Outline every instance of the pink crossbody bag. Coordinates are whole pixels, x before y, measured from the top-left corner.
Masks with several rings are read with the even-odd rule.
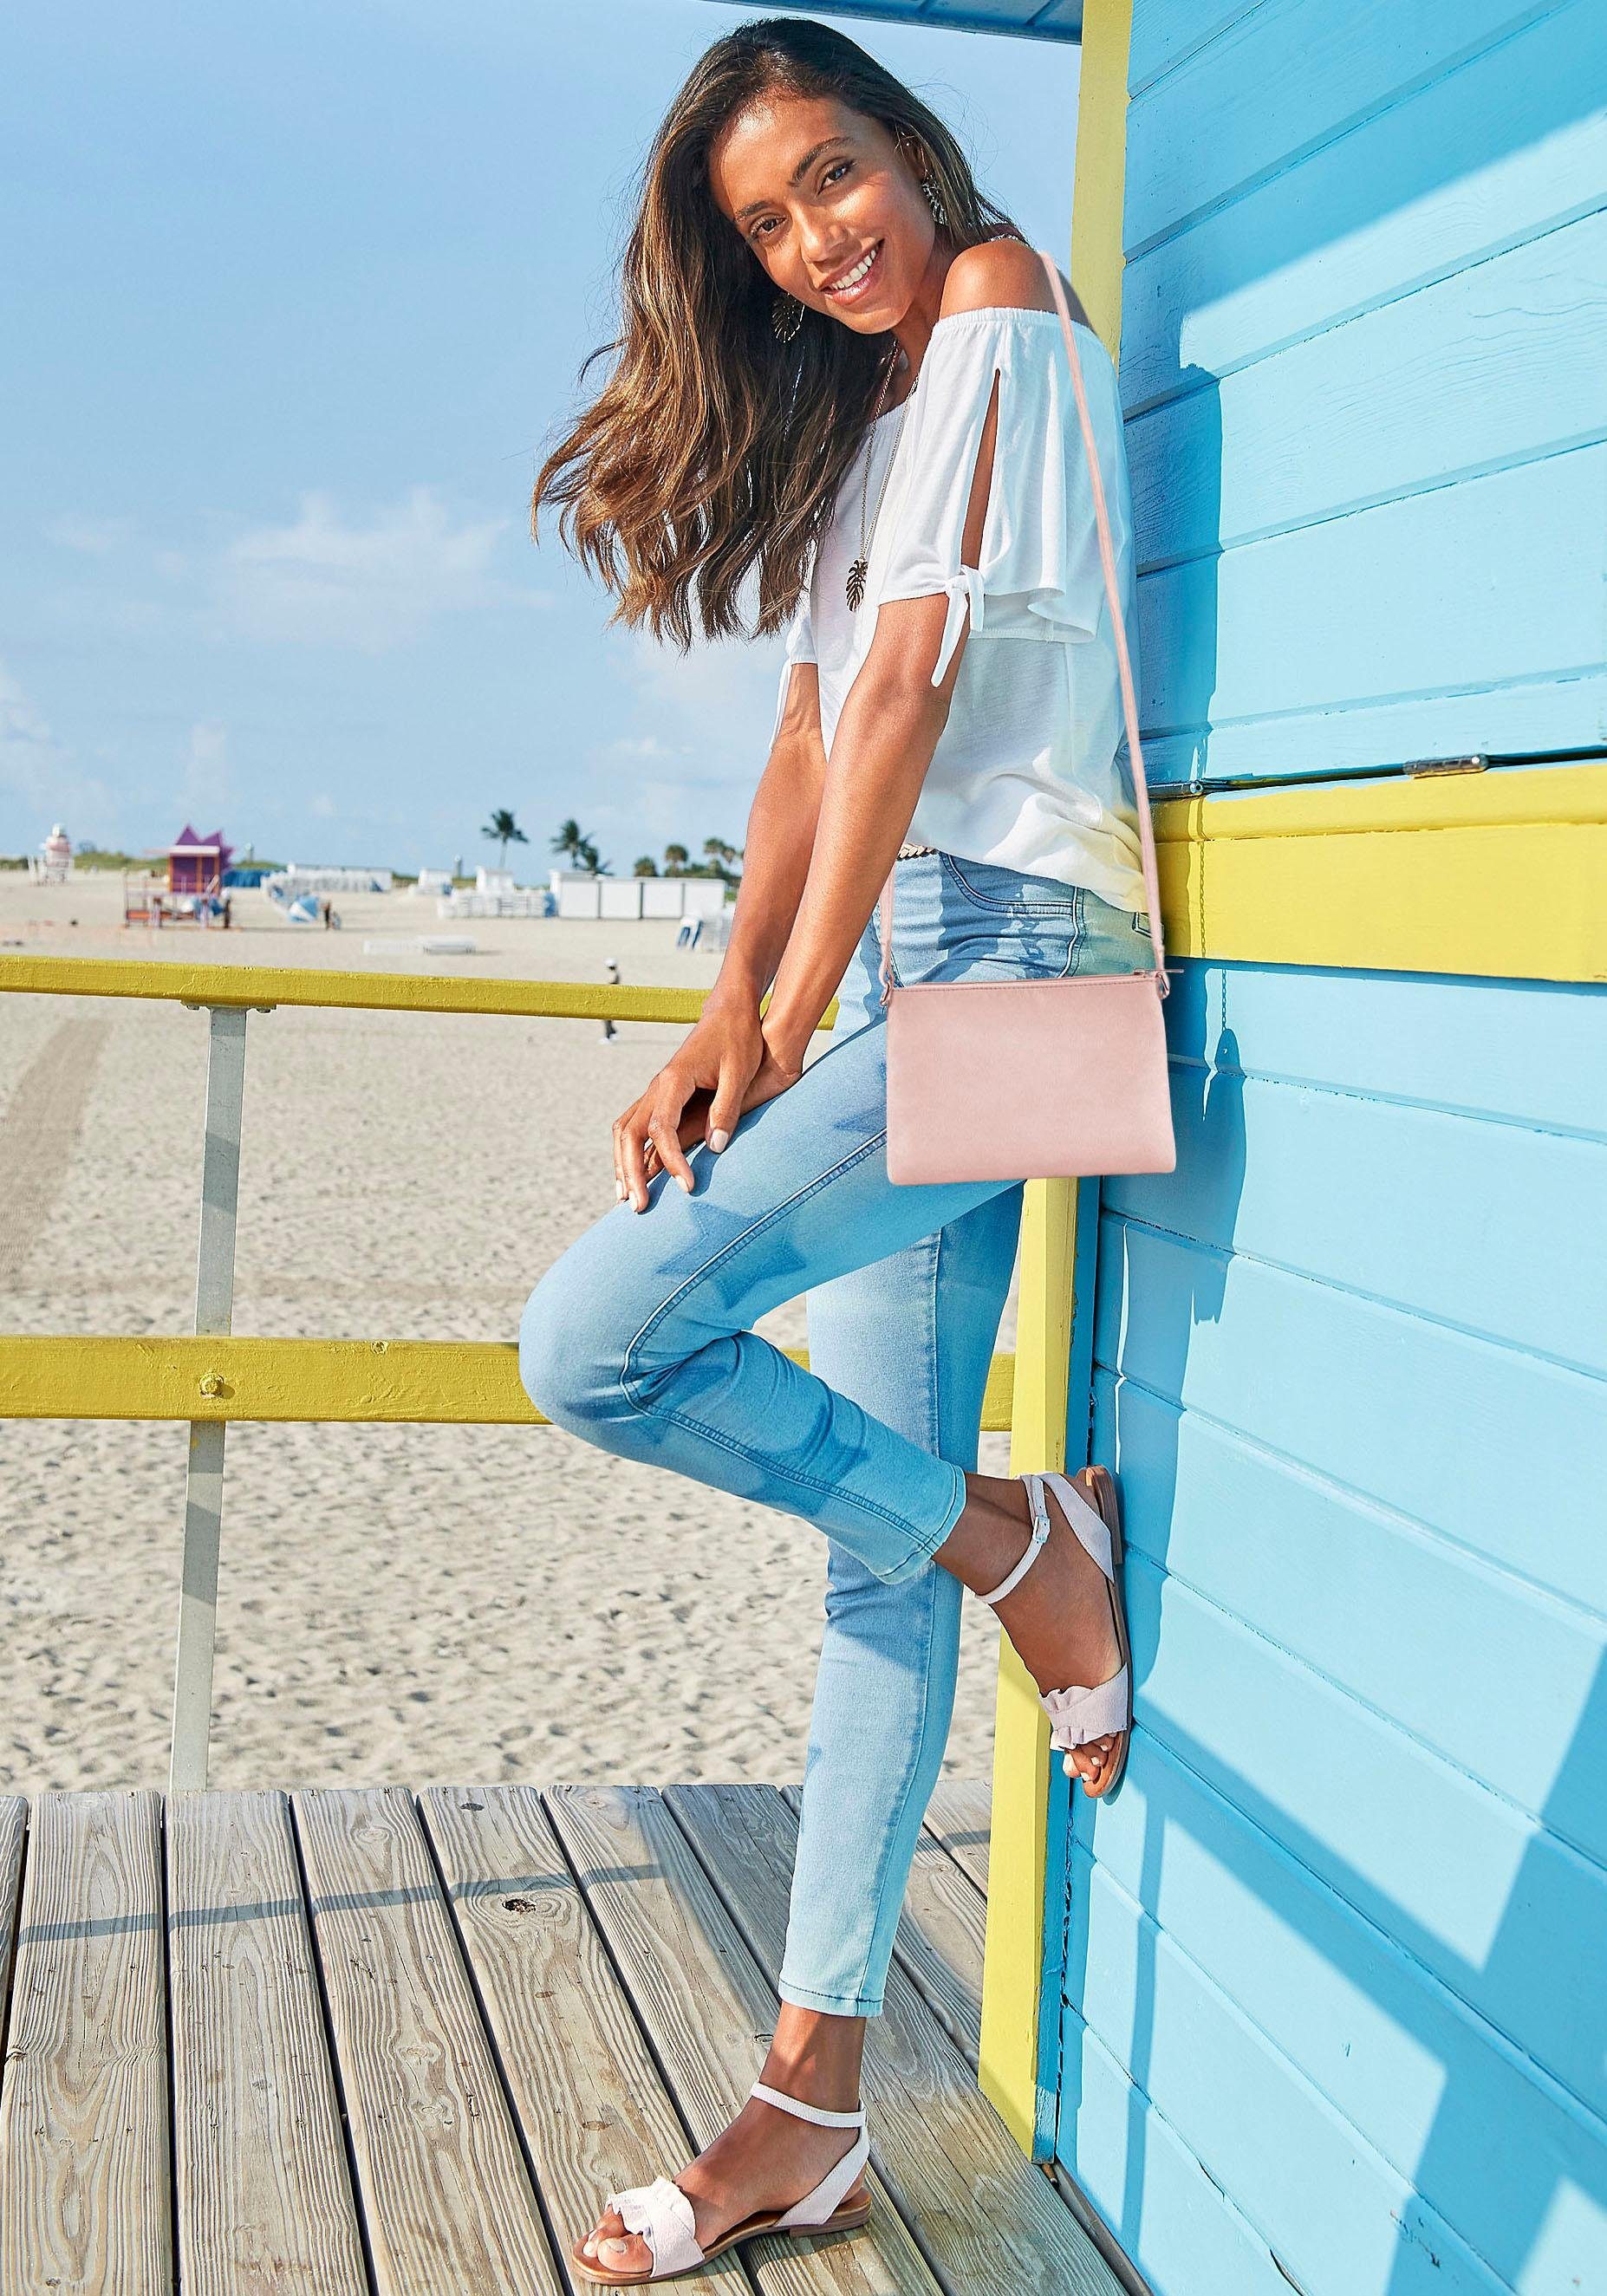
[[[890,1181],[905,1184],[1170,1171],[1177,1165],[1162,1002],[1168,991],[1154,842],[1132,672],[1104,494],[1075,338],[1058,270],[1039,250],[1064,334],[1092,485],[1105,588],[1118,653],[1126,726],[1136,784],[1154,968],[1122,974],[1074,975],[1063,980],[894,985],[891,968],[893,873],[890,871],[881,903],[881,972],[887,1029],[887,1167]]]

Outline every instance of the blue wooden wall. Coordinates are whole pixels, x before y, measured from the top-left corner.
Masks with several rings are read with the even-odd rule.
[[[1190,962],[1168,1002],[1179,1153],[1175,1175],[1103,1184],[1095,1278],[1092,1456],[1118,1464],[1126,1493],[1136,1724],[1126,1780],[1108,1804],[1072,1792],[1057,2152],[1159,2296],[1570,2296],[1607,2290],[1607,991],[1537,982]],[[1121,370],[1140,541],[1144,702],[1156,780],[1332,774],[1457,751],[1599,749],[1607,736],[1602,582],[1607,524],[1607,6],[1464,0],[1135,0]]]

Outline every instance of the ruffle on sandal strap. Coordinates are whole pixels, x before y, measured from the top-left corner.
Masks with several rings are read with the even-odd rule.
[[[695,2217],[691,2198],[671,2179],[661,2175],[651,2184],[609,2194],[604,2208],[617,2209],[628,2231],[641,2235],[653,2257],[652,2278],[693,2269],[706,2259],[694,2234]]]
[[[1094,1739],[1119,1733],[1128,1728],[1127,1669],[1125,1661],[1116,1675],[1092,1687],[1073,1686],[1040,1693],[1041,1702],[1052,1722],[1051,1743],[1055,1750],[1070,1751]]]

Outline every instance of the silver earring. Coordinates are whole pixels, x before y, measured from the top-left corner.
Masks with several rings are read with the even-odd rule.
[[[934,176],[929,174],[921,178],[921,185],[930,206],[935,225],[939,228],[945,227],[949,220],[938,183]]]
[[[795,339],[803,320],[805,308],[798,299],[784,293],[778,293],[772,301],[771,322],[775,334],[781,342],[789,343]]]

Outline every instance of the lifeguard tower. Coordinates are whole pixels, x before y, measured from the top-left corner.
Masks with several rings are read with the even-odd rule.
[[[234,852],[219,829],[202,838],[187,822],[166,851],[167,876],[165,888],[153,873],[124,876],[124,925],[142,923],[159,928],[171,923],[227,928],[230,922],[229,905],[223,883]]]
[[[29,874],[36,882],[49,884],[68,883],[72,874],[72,845],[61,824],[56,823],[41,844],[37,855],[29,857]]]

